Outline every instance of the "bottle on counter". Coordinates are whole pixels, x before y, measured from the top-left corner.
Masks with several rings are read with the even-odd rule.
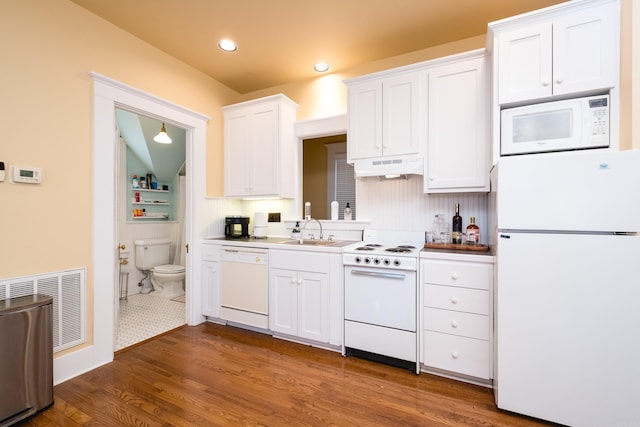
[[[455,208],[455,214],[452,219],[452,244],[462,244],[462,218],[459,214],[459,203],[456,203]]]
[[[291,237],[294,239],[298,239],[301,237],[301,233],[299,221],[296,221],[295,225],[292,230]]]
[[[337,201],[332,201],[331,206],[331,220],[336,221],[334,220],[338,220],[339,213],[338,215],[339,208],[339,205]]]
[[[470,218],[470,222],[466,228],[466,235],[467,235],[466,239],[468,244],[476,245],[480,244],[480,232],[479,228],[475,222],[475,217],[471,216]]]
[[[348,201],[344,210],[344,220],[348,221],[352,220],[352,213],[351,209],[350,204]]]

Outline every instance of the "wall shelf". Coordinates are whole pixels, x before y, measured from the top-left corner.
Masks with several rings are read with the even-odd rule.
[[[159,205],[163,205],[167,206],[171,204],[167,202],[132,202],[132,205],[154,205],[158,206]]]
[[[170,190],[154,189],[149,189],[137,188],[131,187],[131,190],[136,191],[143,192],[162,193],[168,193],[169,191]]]

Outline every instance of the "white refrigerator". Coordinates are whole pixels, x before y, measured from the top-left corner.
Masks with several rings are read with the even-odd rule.
[[[575,426],[621,426],[640,425],[640,235],[640,154],[637,150],[617,152],[593,150],[583,152],[502,157],[492,172],[492,242],[495,246],[497,259],[494,294],[495,320],[495,398],[499,408],[559,423]]]

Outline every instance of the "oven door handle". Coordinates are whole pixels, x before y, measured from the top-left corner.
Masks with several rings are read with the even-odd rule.
[[[356,275],[370,276],[387,278],[404,280],[406,276],[405,274],[396,273],[376,272],[356,270],[351,270],[351,274]]]

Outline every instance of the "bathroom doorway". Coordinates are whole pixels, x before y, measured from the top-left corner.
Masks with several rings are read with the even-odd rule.
[[[119,257],[118,287],[116,296],[114,350],[117,351],[146,340],[185,324],[185,312],[186,288],[183,281],[172,285],[170,291],[152,278],[153,273],[138,266],[136,254],[137,243],[158,239],[165,239],[170,242],[168,258],[162,261],[163,265],[185,266],[184,250],[186,207],[186,130],[155,118],[117,107],[115,113],[118,138],[118,159],[116,167],[118,207],[117,211],[118,235],[120,244]],[[169,137],[170,143],[159,143],[154,140],[162,128]]]
[[[93,181],[92,244],[93,262],[90,274],[92,286],[89,304],[93,307],[89,312],[92,335],[92,342],[85,351],[75,352],[56,358],[55,363],[59,378],[67,378],[77,372],[84,372],[114,360],[115,328],[114,301],[117,297],[119,264],[119,253],[117,209],[118,204],[115,174],[117,167],[117,148],[118,137],[115,124],[115,109],[119,107],[175,124],[186,130],[187,147],[186,152],[187,175],[186,202],[187,210],[185,240],[189,247],[186,259],[186,284],[187,294],[185,302],[187,325],[197,325],[207,320],[202,313],[202,271],[198,266],[202,257],[201,232],[206,226],[203,203],[206,198],[206,150],[207,128],[210,117],[95,72],[90,72],[89,76],[93,82]]]

